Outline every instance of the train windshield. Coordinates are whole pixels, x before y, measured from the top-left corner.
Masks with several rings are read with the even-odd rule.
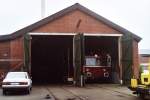
[[[95,57],[86,57],[86,66],[100,66],[100,64],[99,61],[100,63],[99,59],[96,59]]]

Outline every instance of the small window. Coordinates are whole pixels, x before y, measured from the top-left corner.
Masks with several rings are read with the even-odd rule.
[[[94,58],[86,58],[86,65],[89,66],[96,66],[96,59]]]
[[[100,66],[100,60],[94,57],[87,57],[86,60],[86,66]]]
[[[144,82],[148,82],[148,78],[144,78]]]

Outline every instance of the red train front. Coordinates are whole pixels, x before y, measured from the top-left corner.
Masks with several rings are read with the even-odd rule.
[[[85,62],[84,71],[86,78],[87,81],[110,81],[111,79],[111,57],[108,53],[104,58],[103,56],[103,59],[99,56],[96,54],[93,56],[86,56],[85,58]]]

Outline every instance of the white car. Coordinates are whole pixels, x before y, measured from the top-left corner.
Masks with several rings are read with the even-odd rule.
[[[12,90],[16,91],[21,90],[25,90],[29,95],[32,87],[32,81],[29,76],[27,72],[8,72],[2,83],[3,95],[5,95],[8,91],[12,91]]]

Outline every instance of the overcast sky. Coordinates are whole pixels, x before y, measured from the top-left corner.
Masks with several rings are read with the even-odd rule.
[[[46,11],[45,16],[48,16],[57,12],[75,3],[79,3],[84,6],[93,11],[106,18],[123,27],[143,38],[141,42],[139,44],[140,49],[150,49],[150,45],[148,45],[150,42],[150,0],[45,0],[46,2]],[[41,19],[41,0],[0,0],[0,33],[1,35],[5,34],[9,34],[16,31]]]

